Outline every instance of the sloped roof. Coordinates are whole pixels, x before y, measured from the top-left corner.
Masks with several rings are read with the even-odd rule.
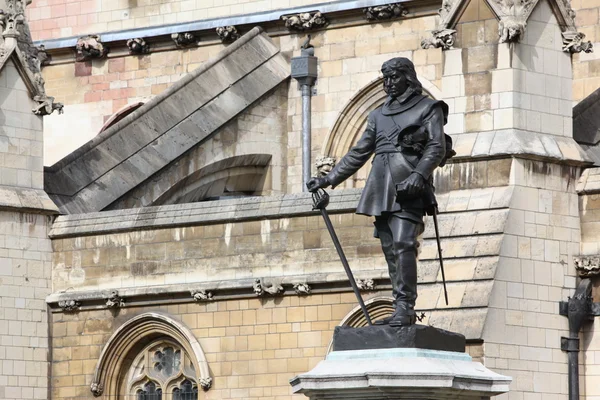
[[[600,166],[600,87],[579,103],[573,109],[573,132],[574,138],[581,146],[589,158],[593,161],[596,166]]]
[[[45,170],[45,189],[64,213],[84,213],[102,210],[199,143],[207,139],[226,123],[288,78],[290,73],[289,63],[260,28],[255,28],[165,91],[113,126],[59,162]]]

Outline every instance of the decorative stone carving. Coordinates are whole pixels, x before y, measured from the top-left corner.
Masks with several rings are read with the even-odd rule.
[[[197,45],[197,44],[199,40],[194,34],[187,32],[183,33],[173,33],[171,36],[175,43],[178,47],[183,47],[193,45]]]
[[[578,32],[569,32],[562,32],[563,40],[563,51],[573,53],[577,53],[582,52],[589,53],[593,52],[593,44],[589,41],[584,41],[585,37],[585,34]]]
[[[433,48],[442,48],[442,50],[448,50],[453,48],[455,40],[456,30],[452,29],[444,29],[440,30],[436,30],[432,31],[432,36],[429,38],[423,39],[420,46],[424,49]]]
[[[90,386],[90,390],[92,393],[94,397],[99,397],[103,394],[103,390],[104,390],[103,386],[101,383],[93,382]]]
[[[258,296],[264,296],[265,294],[276,295],[280,294],[284,291],[283,287],[279,284],[273,283],[269,286],[264,285],[258,277],[253,283],[253,287],[254,293]]]
[[[306,283],[296,283],[298,284],[294,284],[293,288],[298,295],[307,295],[311,293],[311,287]]]
[[[198,302],[203,301],[210,301],[214,300],[214,297],[212,292],[204,290],[191,290],[190,292],[194,300]]]
[[[55,102],[55,97],[45,95],[41,96],[37,95],[32,99],[39,104],[31,110],[35,115],[42,116],[50,115],[56,110],[58,110],[59,115],[64,113],[64,104],[60,102]]]
[[[201,387],[204,391],[208,391],[212,386],[213,381],[212,377],[207,377],[209,378],[199,378],[199,382]]]
[[[5,38],[9,37],[16,38],[20,36],[19,27],[25,24],[25,5],[22,0],[6,0],[7,9],[0,10],[0,26],[2,29],[2,34]]]
[[[63,300],[65,301],[60,301],[59,300],[58,305],[63,311],[64,312],[73,312],[78,311],[81,305],[81,303],[75,300]]]
[[[114,290],[112,291],[111,292],[110,297],[107,298],[105,303],[108,308],[120,308],[125,306],[125,300],[121,297],[119,296],[118,291]]]
[[[501,18],[499,22],[499,43],[516,42],[520,41],[523,36],[525,32],[526,26],[526,20],[512,16],[507,16]]]
[[[387,20],[404,16],[408,15],[408,10],[399,3],[393,3],[385,5],[368,7],[363,9],[365,17],[368,21]]]
[[[327,156],[322,156],[317,158],[315,165],[317,169],[317,175],[318,177],[322,177],[328,174],[335,166],[336,162],[336,158]]]
[[[499,25],[499,33],[500,43],[511,42],[517,42],[522,39],[526,28],[526,23],[538,0],[521,0],[517,1],[511,0],[489,0],[489,4],[495,13],[500,18]]]
[[[108,48],[104,46],[100,39],[99,35],[91,35],[79,38],[76,45],[76,61],[83,61],[93,59],[100,59],[106,56],[108,52]]]
[[[358,279],[356,283],[358,288],[363,291],[372,291],[376,290],[377,285],[375,283],[372,279]]]
[[[451,13],[451,11],[453,7],[456,0],[444,0],[442,4],[442,6],[438,11],[439,16],[441,21],[446,21]]]
[[[218,27],[216,28],[216,32],[223,44],[224,43],[231,43],[235,41],[241,37],[241,36],[238,32],[235,26],[221,26],[223,27]]]
[[[326,17],[320,12],[316,11],[317,12],[311,12],[289,15],[280,17],[285,23],[286,28],[291,31],[297,31],[302,32],[326,27],[329,23]]]
[[[128,40],[127,40],[126,44],[129,49],[130,53],[135,54],[146,54],[150,52],[150,50],[149,46],[143,38],[133,38]]]
[[[581,278],[588,278],[600,275],[600,256],[581,256],[577,257],[574,257],[574,262],[576,270]]]

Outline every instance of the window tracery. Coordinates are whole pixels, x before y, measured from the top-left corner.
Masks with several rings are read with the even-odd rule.
[[[131,365],[126,380],[128,400],[198,400],[198,388],[195,369],[190,357],[180,345],[170,340],[158,340],[145,347],[139,354]]]

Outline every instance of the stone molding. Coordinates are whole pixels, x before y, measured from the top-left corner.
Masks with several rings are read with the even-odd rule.
[[[179,343],[191,357],[195,369],[199,374],[198,383],[205,391],[211,387],[206,385],[211,378],[207,360],[200,344],[189,328],[182,323],[173,319],[167,315],[155,312],[150,312],[138,315],[123,323],[110,337],[103,348],[95,368],[90,390],[96,398],[103,395],[109,398],[117,396],[118,392],[118,382],[127,357],[137,344],[144,340],[150,340],[157,337],[165,336]]]

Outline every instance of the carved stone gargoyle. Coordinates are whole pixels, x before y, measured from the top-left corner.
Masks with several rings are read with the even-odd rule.
[[[104,46],[100,39],[99,35],[91,35],[79,38],[76,45],[76,61],[83,61],[91,59],[100,59],[106,56],[108,52],[108,48]]]
[[[186,33],[174,33],[170,36],[178,47],[183,47],[197,44],[199,40],[195,35],[189,32],[184,32]]]
[[[363,10],[365,17],[368,21],[377,21],[388,20],[408,15],[408,10],[403,7],[401,3],[392,3],[384,5],[368,7]]]
[[[133,38],[128,40],[126,44],[131,54],[146,54],[150,52],[150,48],[146,41],[142,38]]]
[[[223,27],[218,27],[216,28],[216,32],[223,44],[224,43],[232,43],[241,37],[236,27],[234,26],[221,26]]]
[[[329,23],[326,17],[320,12],[316,11],[283,16],[281,18],[285,23],[286,28],[291,31],[307,31],[326,27]]]

